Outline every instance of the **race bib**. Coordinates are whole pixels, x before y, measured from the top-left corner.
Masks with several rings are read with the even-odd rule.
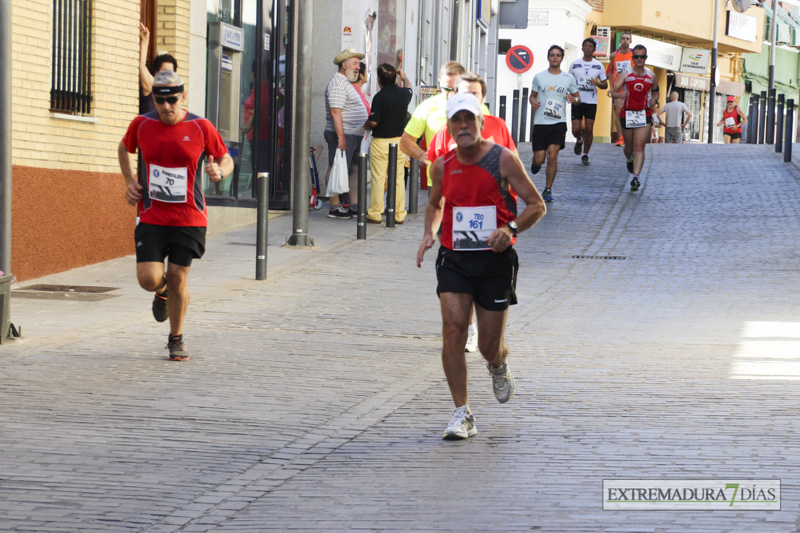
[[[631,72],[632,68],[631,62],[632,61],[628,60],[623,61],[616,61],[616,68],[617,74],[627,73]]]
[[[546,101],[544,108],[544,116],[554,119],[559,120],[563,117],[564,105],[561,101],[550,98],[549,97]]]
[[[171,203],[183,203],[187,201],[188,169],[184,167],[176,168],[169,168],[151,164],[150,166],[149,185],[149,195],[151,199]]]
[[[725,127],[730,129],[736,127],[736,122],[734,118],[732,117],[727,117],[724,123]]]
[[[469,251],[490,250],[492,246],[488,245],[488,238],[497,229],[496,206],[482,206],[478,207],[453,207],[452,237],[453,251]]]
[[[646,113],[644,110],[638,111],[632,111],[628,110],[626,113],[626,128],[637,128],[646,126]]]
[[[591,77],[579,76],[577,81],[578,89],[584,91],[593,91],[594,87],[591,84]]]

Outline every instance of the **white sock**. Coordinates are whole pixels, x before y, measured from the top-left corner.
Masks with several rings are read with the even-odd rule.
[[[469,333],[476,331],[476,327],[475,323],[470,323],[468,327],[468,332],[471,332]]]

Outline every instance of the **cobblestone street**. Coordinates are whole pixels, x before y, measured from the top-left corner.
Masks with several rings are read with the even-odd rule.
[[[355,241],[355,221],[328,220],[327,209],[309,214],[313,251],[280,247],[291,232],[291,213],[270,220],[269,280],[254,281],[255,225],[210,237],[205,257],[193,265],[189,283],[192,296],[185,330],[191,361],[176,364],[165,357],[166,326],[153,322],[149,295],[136,286],[134,256],[17,284],[11,294],[12,323],[22,326],[24,339],[0,346],[0,530],[45,532],[106,531],[174,532],[338,531],[741,532],[785,533],[800,531],[800,421],[795,412],[800,399],[800,328],[797,239],[800,234],[800,172],[769,147],[753,145],[648,145],[640,192],[630,193],[622,150],[606,143],[592,146],[590,167],[582,166],[570,143],[562,153],[547,216],[519,239],[518,305],[510,309],[507,338],[517,391],[509,404],[497,404],[480,354],[470,354],[470,401],[479,433],[467,441],[440,440],[453,408],[440,360],[441,322],[431,250],[421,270],[413,262],[422,234],[425,191],[420,192],[420,212],[393,229],[370,225],[367,241]],[[602,479],[729,479],[781,479],[781,511],[603,511]],[[107,297],[32,298],[25,288],[38,283],[114,287]],[[519,147],[526,168],[531,163],[530,143]],[[533,180],[543,190],[544,168]]]

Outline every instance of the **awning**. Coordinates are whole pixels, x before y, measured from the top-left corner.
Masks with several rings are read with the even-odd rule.
[[[702,77],[679,73],[674,73],[674,83],[676,87],[706,92],[710,91],[710,79],[706,77]],[[722,80],[716,87],[716,92],[720,94],[731,95],[739,97],[743,96],[745,92],[745,86],[741,83],[726,81]]]

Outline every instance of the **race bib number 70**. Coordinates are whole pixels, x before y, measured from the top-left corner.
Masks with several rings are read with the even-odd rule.
[[[151,164],[150,168],[148,193],[151,199],[171,203],[182,203],[187,201],[188,169],[184,167],[176,168],[169,168]]]

